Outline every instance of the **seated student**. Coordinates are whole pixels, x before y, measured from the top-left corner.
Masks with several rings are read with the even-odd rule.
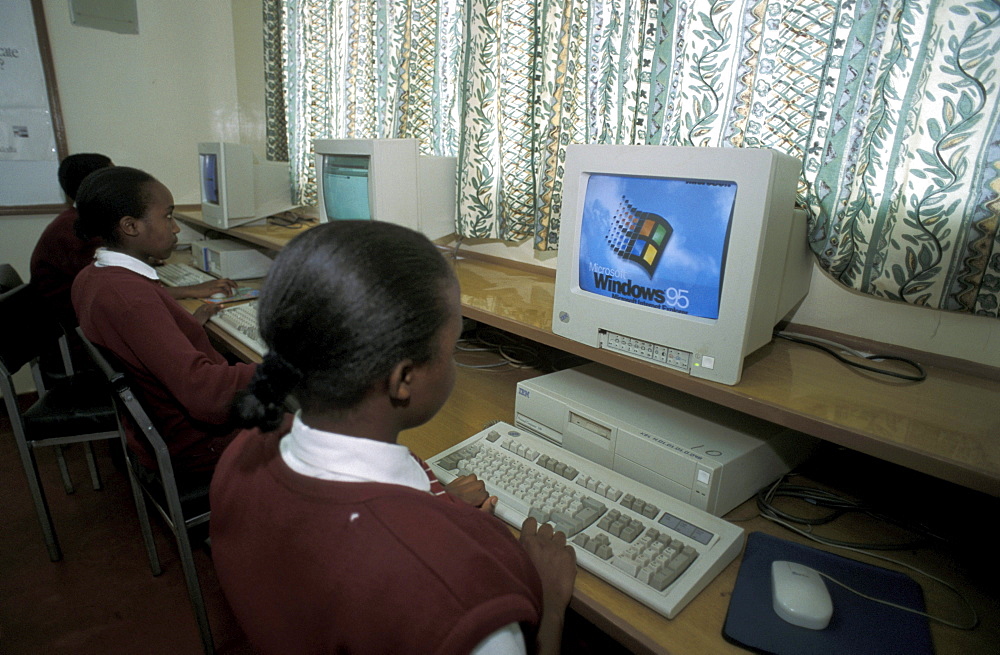
[[[70,299],[70,288],[77,273],[93,261],[94,252],[101,242],[96,239],[84,240],[77,236],[73,227],[77,215],[76,208],[71,204],[46,227],[35,246],[30,261],[30,281],[53,314],[66,325],[72,325],[76,323]],[[90,172],[113,165],[112,160],[105,155],[93,153],[80,153],[65,157],[58,167],[58,181],[69,201],[73,203],[80,183]]]
[[[85,337],[115,354],[126,366],[146,410],[168,444],[177,474],[210,475],[225,445],[236,435],[230,420],[230,406],[237,391],[248,385],[256,366],[243,363],[232,365],[212,346],[203,325],[220,306],[204,303],[193,315],[176,302],[158,280],[148,260],[167,258],[175,246],[178,227],[173,218],[173,199],[168,189],[148,173],[129,167],[109,167],[90,174],[80,186],[77,198],[77,228],[84,236],[101,238],[106,247],[97,249],[95,261],[79,273],[72,287],[72,302]],[[152,470],[156,463],[130,429],[129,440],[141,463]]]
[[[65,325],[74,327],[77,323],[70,297],[72,283],[79,271],[93,261],[95,251],[102,244],[99,238],[83,239],[73,230],[78,211],[75,206],[70,206],[56,217],[44,230],[34,248],[30,262],[30,282],[46,304],[46,309]],[[57,170],[60,186],[71,203],[75,201],[80,184],[91,172],[114,165],[111,159],[103,154],[91,153],[79,153],[65,157]],[[192,286],[171,288],[167,290],[174,298],[204,298],[220,292],[229,295],[236,287],[236,283],[230,280],[214,280],[209,282]]]
[[[369,221],[343,221],[318,226],[292,240],[272,265],[260,301],[260,331],[269,349],[246,394],[236,401],[239,415],[256,428],[240,434],[221,458],[211,487],[213,560],[223,592],[250,640],[264,653],[475,653],[559,652],[564,612],[573,591],[575,556],[562,533],[526,520],[519,544],[492,511],[497,501],[473,475],[460,478],[444,489],[427,466],[396,441],[399,431],[424,424],[443,406],[455,382],[453,350],[461,329],[459,286],[449,265],[426,237],[400,226]],[[302,409],[292,418],[282,413],[287,396]]]

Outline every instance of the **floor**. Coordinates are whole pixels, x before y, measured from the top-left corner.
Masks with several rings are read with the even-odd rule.
[[[113,653],[184,654],[201,652],[200,640],[170,530],[154,521],[154,533],[163,570],[161,576],[153,577],[142,544],[134,506],[125,474],[116,467],[110,456],[110,442],[94,444],[104,488],[96,492],[91,485],[81,445],[75,445],[65,451],[76,489],[72,496],[64,493],[52,449],[37,452],[40,473],[63,554],[62,561],[50,563],[5,414],[0,416],[0,504],[2,515],[0,533],[0,653],[11,655],[44,653],[81,655]],[[222,595],[207,553],[198,547],[195,557],[218,653],[234,654],[251,652]]]
[[[200,641],[171,534],[167,528],[154,522],[154,533],[164,573],[153,578],[142,545],[132,497],[124,474],[114,464],[108,442],[94,444],[104,485],[98,492],[91,487],[81,445],[67,449],[67,458],[76,489],[72,496],[64,493],[52,450],[44,449],[38,453],[39,467],[64,559],[50,563],[18,458],[5,412],[0,415],[0,651],[3,655],[142,653],[150,655],[177,655],[201,653]],[[194,552],[218,654],[232,655],[252,652],[226,604],[205,548]],[[563,652],[606,655],[625,651],[576,615],[567,617],[568,630]]]

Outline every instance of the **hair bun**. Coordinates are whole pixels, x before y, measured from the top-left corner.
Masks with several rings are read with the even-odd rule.
[[[257,370],[263,370],[266,378],[269,383],[270,391],[279,393],[283,399],[302,378],[302,372],[277,352],[270,350],[264,355],[263,360]]]
[[[241,423],[245,426],[258,427],[265,431],[276,429],[280,425],[285,409],[285,400],[302,378],[302,372],[277,353],[269,351],[258,366],[246,392],[236,399],[236,410]]]

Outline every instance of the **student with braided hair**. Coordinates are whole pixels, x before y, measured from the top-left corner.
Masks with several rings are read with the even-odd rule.
[[[476,653],[559,652],[564,613],[573,589],[575,558],[563,535],[528,518],[519,542],[492,512],[497,501],[473,475],[461,478],[445,489],[424,463],[396,440],[400,431],[427,422],[447,400],[455,380],[453,349],[461,330],[459,287],[451,268],[429,240],[406,228],[379,222],[345,221],[323,224],[294,238],[275,260],[259,299],[259,330],[269,350],[236,409],[248,427],[222,454],[211,488],[213,559],[223,591],[250,640],[264,653]],[[289,398],[299,409],[293,418],[283,412]]]

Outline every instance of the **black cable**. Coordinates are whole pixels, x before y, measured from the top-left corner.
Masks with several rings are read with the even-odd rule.
[[[496,355],[500,358],[493,363],[476,365],[468,364],[456,361],[459,366],[467,368],[492,368],[504,366],[509,366],[519,368],[537,368],[540,363],[540,355],[538,347],[531,342],[524,339],[515,337],[501,330],[480,326],[471,337],[464,337],[459,343],[456,354],[467,352],[488,352]]]
[[[293,212],[283,212],[266,218],[268,224],[289,229],[300,229],[308,224],[314,223],[315,219],[297,214]]]
[[[862,358],[873,361],[881,361],[888,360],[901,362],[911,367],[917,371],[916,375],[908,374],[866,365],[859,362],[851,361],[833,349],[819,343],[781,333],[776,331],[773,336],[797,343],[810,346],[825,351],[843,363],[850,366],[879,374],[895,377],[905,380],[918,382],[926,379],[926,372],[920,364],[912,360],[896,356],[875,354],[867,355],[857,355]]]
[[[893,524],[919,535],[917,539],[900,543],[861,543],[841,541],[827,537],[811,536],[818,541],[825,544],[864,550],[906,550],[925,544],[929,535],[926,531],[883,514],[864,504],[821,489],[786,483],[783,478],[773,485],[760,490],[757,494],[756,501],[759,511],[763,517],[790,524],[797,524],[810,527],[827,524],[850,512],[863,513],[877,520]],[[795,498],[814,506],[831,509],[828,513],[822,516],[813,518],[795,515],[778,509],[772,502],[775,497],[786,497]]]

